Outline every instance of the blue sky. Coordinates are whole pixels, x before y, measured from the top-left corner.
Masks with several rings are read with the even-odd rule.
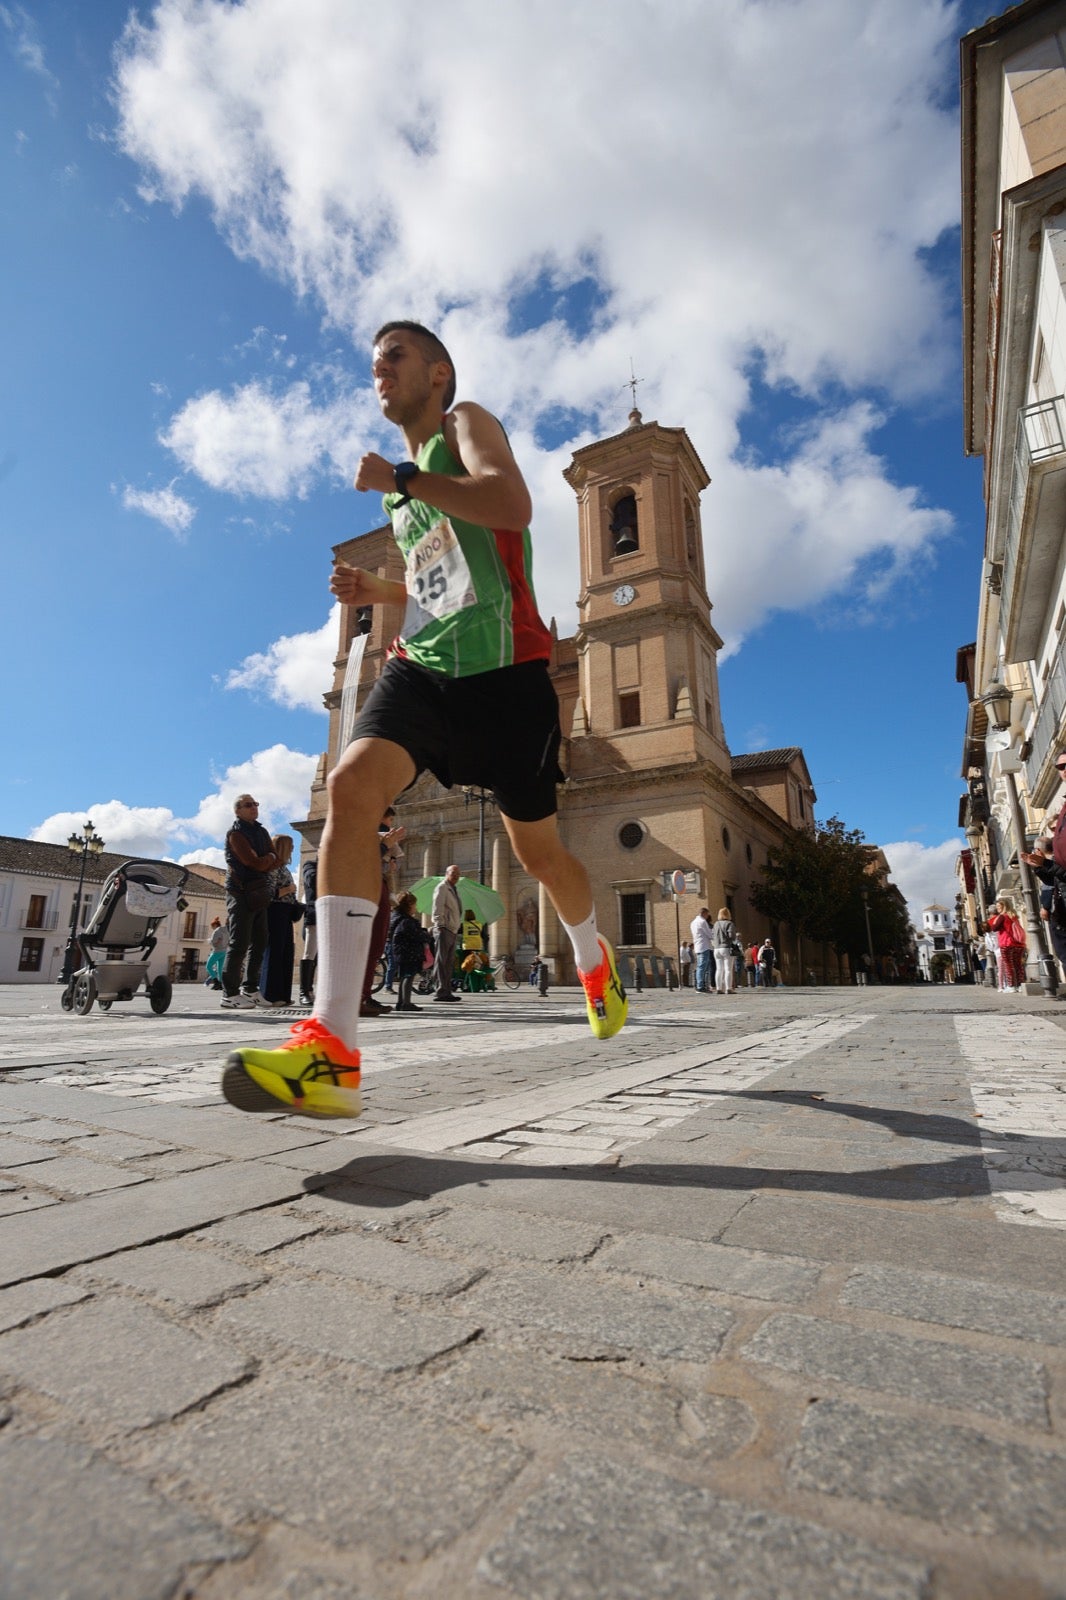
[[[275,826],[302,815],[327,723],[319,707],[336,644],[327,589],[331,544],[378,524],[381,505],[348,486],[364,448],[396,453],[368,389],[366,337],[387,315],[417,316],[440,327],[460,367],[460,391],[503,415],[533,492],[540,603],[566,633],[576,624],[576,515],[561,473],[574,447],[624,426],[632,359],[644,417],[686,427],[713,480],[702,510],[728,742],[734,752],[802,744],[825,817],[835,813],[887,849],[901,887],[917,903],[951,894],[965,700],[954,680],[955,648],[974,637],[982,527],[981,465],[962,457],[958,235],[957,38],[990,8],[925,0],[709,0],[700,8],[617,0],[607,34],[601,7],[547,0],[540,9],[458,0],[439,19],[403,0],[384,10],[348,0],[144,5],[0,2],[0,277],[6,309],[0,424],[0,494],[6,559],[1,833],[59,839],[88,815],[115,848],[215,860],[236,788],[254,788]]]

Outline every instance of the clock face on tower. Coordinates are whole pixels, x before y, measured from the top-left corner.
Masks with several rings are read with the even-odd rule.
[[[624,584],[615,589],[612,597],[615,604],[621,606],[627,605],[635,599],[636,595],[636,591],[632,585]]]

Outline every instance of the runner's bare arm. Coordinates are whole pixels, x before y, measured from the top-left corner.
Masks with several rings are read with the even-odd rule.
[[[334,596],[344,604],[354,606],[390,604],[404,605],[406,601],[406,589],[403,583],[384,579],[366,570],[338,560],[331,575],[329,587]]]
[[[481,526],[519,531],[528,525],[532,512],[532,500],[499,421],[477,404],[463,402],[444,418],[443,427],[446,443],[467,474],[461,478],[430,472],[420,473],[411,486],[414,497],[444,513]],[[362,457],[355,479],[355,488],[388,493],[394,489],[393,465],[376,453]]]

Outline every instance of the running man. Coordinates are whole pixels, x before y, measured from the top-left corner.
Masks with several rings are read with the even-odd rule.
[[[360,1056],[356,1044],[360,991],[380,889],[377,825],[386,808],[427,768],[444,785],[484,786],[494,794],[515,855],[528,873],[544,885],[573,946],[593,1034],[604,1040],[619,1031],[627,1017],[627,1001],[611,945],[598,933],[590,883],[584,867],[562,844],[556,823],[559,741],[558,702],[547,669],[551,637],[537,610],[531,576],[530,497],[500,422],[469,401],[453,407],[456,370],[443,344],[419,323],[387,323],[374,339],[372,374],[382,414],[402,431],[408,458],[395,465],[373,452],[360,459],[355,489],[380,492],[407,569],[404,584],[338,561],[329,588],[348,607],[406,603],[402,632],[356,723],[353,738],[328,779],[328,810],[318,858],[318,969],[313,1016],[297,1022],[279,1050],[237,1049],[227,1059],[221,1087],[227,1100],[242,1110],[345,1117],[360,1115]]]

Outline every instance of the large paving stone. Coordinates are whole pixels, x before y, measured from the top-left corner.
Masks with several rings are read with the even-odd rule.
[[[1047,1405],[1048,1376],[1039,1362],[1012,1355],[999,1355],[945,1342],[858,1328],[814,1317],[783,1314],[769,1318],[742,1350],[743,1357],[816,1379],[826,1378],[896,1396],[988,1415],[1039,1428],[1049,1428]]]
[[[877,1413],[843,1401],[828,1400],[809,1407],[788,1475],[797,1488],[873,1503],[965,1534],[1008,1537],[1053,1550],[1066,1550],[1066,1455],[989,1437],[973,1429]]]
[[[628,1448],[712,1459],[726,1459],[751,1441],[757,1426],[749,1406],[731,1397],[683,1392],[670,1384],[636,1378],[614,1362],[602,1365],[556,1360],[532,1351],[515,1352],[493,1348],[480,1342],[468,1346],[453,1363],[428,1373],[417,1393],[420,1405],[430,1404],[437,1415],[486,1429],[543,1422],[590,1447],[612,1441]]]
[[[167,1503],[145,1485],[88,1450],[56,1440],[0,1437],[0,1592],[6,1600],[172,1600],[192,1567],[241,1555],[243,1543],[196,1514]]]
[[[599,1275],[553,1275],[532,1272],[491,1274],[460,1300],[459,1305],[492,1329],[506,1330],[508,1334],[537,1340],[550,1335],[552,1346],[582,1358],[594,1353],[633,1351],[665,1359],[701,1361],[716,1355],[734,1320],[732,1313],[699,1297],[668,1298],[648,1290],[616,1287]]]
[[[12,1172],[21,1167],[50,1162],[55,1159],[57,1152],[51,1144],[44,1142],[35,1142],[27,1139],[5,1136],[0,1138],[0,1171]]]
[[[631,1176],[609,1179],[600,1171],[582,1180],[547,1166],[531,1177],[529,1164],[501,1164],[435,1157],[422,1160],[413,1157],[375,1171],[375,1182],[383,1188],[440,1197],[450,1205],[465,1205],[531,1212],[603,1227],[617,1232],[635,1231],[714,1240],[749,1200],[746,1190],[717,1191],[693,1178],[681,1184],[643,1183]]]
[[[49,1311],[87,1299],[89,1289],[68,1280],[44,1278],[26,1282],[0,1292],[0,1332],[20,1326]]]
[[[120,1253],[74,1270],[79,1274],[96,1281],[117,1283],[179,1305],[194,1308],[212,1305],[239,1291],[257,1286],[265,1280],[264,1273],[208,1250],[189,1250],[170,1242],[162,1243]]]
[[[149,1308],[124,1301],[94,1301],[58,1311],[40,1323],[0,1335],[0,1372],[55,1398],[82,1418],[126,1430],[145,1427],[172,1417],[226,1387],[242,1380],[252,1369],[252,1362],[217,1340],[200,1337],[169,1322]]]
[[[840,1297],[843,1304],[919,1321],[1053,1345],[1066,1345],[1066,1296],[1052,1295],[942,1274],[922,1273],[887,1267],[864,1267],[850,1275]],[[964,1270],[966,1261],[959,1261],[956,1268]]]
[[[30,1181],[65,1195],[82,1196],[136,1186],[147,1181],[143,1173],[89,1160],[76,1155],[58,1154],[56,1158],[28,1169],[27,1175]]]
[[[808,1522],[731,1502],[706,1489],[599,1456],[569,1459],[524,1506],[512,1526],[482,1559],[478,1573],[525,1600],[755,1600],[924,1600],[928,1572],[926,1565]]]
[[[278,1252],[278,1261],[304,1272],[327,1272],[372,1283],[400,1293],[419,1295],[451,1295],[467,1287],[479,1273],[453,1263],[434,1258],[411,1246],[376,1237],[347,1232],[317,1237],[286,1247]]]
[[[473,1208],[456,1208],[435,1219],[424,1229],[424,1238],[441,1241],[457,1249],[477,1252],[488,1251],[493,1255],[553,1263],[582,1259],[591,1255],[605,1236],[603,1227],[510,1211],[495,1213]]]
[[[481,1331],[479,1322],[470,1317],[403,1311],[373,1301],[341,1284],[276,1282],[224,1307],[221,1315],[224,1325],[237,1331],[263,1334],[271,1340],[368,1365],[384,1371],[398,1371],[422,1365],[440,1354],[465,1344]]]
[[[606,1248],[597,1257],[596,1265],[682,1284],[719,1290],[740,1296],[796,1304],[809,1298],[814,1290],[823,1267],[763,1253],[712,1244],[634,1234]]]
[[[321,1227],[320,1221],[308,1219],[300,1220],[282,1211],[248,1213],[216,1224],[199,1236],[213,1243],[219,1243],[257,1254],[266,1254],[276,1250],[279,1246],[316,1233]]]
[[[195,1174],[139,1184],[134,1191],[92,1196],[0,1220],[0,1284],[10,1284],[205,1225],[216,1220],[302,1194],[299,1176],[265,1164],[235,1162]]]
[[[403,1560],[421,1559],[473,1526],[528,1460],[527,1452],[509,1440],[491,1437],[473,1427],[456,1427],[361,1389],[357,1383],[322,1386],[291,1368],[270,1389],[261,1383],[230,1394],[202,1415],[151,1437],[146,1444],[142,1465],[184,1477],[192,1494],[223,1505],[234,1520],[273,1518],[311,1530],[326,1543],[343,1547],[364,1546],[379,1556]]]
[[[990,1211],[986,1220],[968,1220],[946,1211],[911,1211],[898,1205],[890,1208],[853,1201],[830,1202],[799,1195],[784,1197],[759,1195],[719,1231],[721,1243],[814,1259],[858,1264],[882,1264],[952,1273],[962,1261],[969,1276],[1055,1293],[1062,1289],[1062,1236],[1053,1230],[1004,1226]]]

